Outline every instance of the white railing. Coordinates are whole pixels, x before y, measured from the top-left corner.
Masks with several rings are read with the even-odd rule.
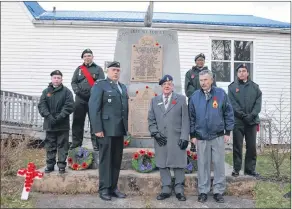
[[[32,128],[33,130],[37,130],[42,131],[43,123],[43,118],[39,115],[38,109],[39,97],[26,95],[7,91],[1,91],[1,124],[4,125],[19,126]],[[85,135],[89,135],[90,127],[88,117],[86,117],[85,126]],[[73,113],[70,116],[70,125],[72,125]]]

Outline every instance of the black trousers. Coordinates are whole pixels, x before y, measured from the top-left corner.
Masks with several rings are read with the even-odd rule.
[[[191,147],[190,151],[195,152],[196,152],[196,145],[191,142]],[[190,98],[188,98],[188,107],[189,109]]]
[[[87,113],[88,115],[89,106],[88,108],[88,103],[82,101],[76,97],[76,100],[74,106],[73,120],[72,127],[72,146],[70,147],[75,148],[81,146],[82,146],[84,134],[84,128],[86,116]],[[92,145],[94,147],[98,147],[97,138],[93,132],[92,134],[92,128],[90,124],[90,129]]]
[[[46,134],[45,144],[46,152],[46,161],[47,167],[53,169],[56,163],[56,155],[58,152],[58,160],[57,164],[59,168],[65,168],[67,164],[66,165],[66,160],[68,155],[69,143],[69,130],[67,131],[47,131]]]
[[[243,139],[245,136],[246,146],[246,152],[245,159],[244,172],[251,172],[255,171],[256,165],[256,160],[257,156],[256,149],[256,143],[257,125],[250,125],[242,124],[238,125],[236,124],[233,131],[233,162],[234,170],[239,171],[241,170],[242,164],[242,155]]]
[[[112,137],[107,136],[103,138],[98,138],[99,146],[99,192],[103,192],[106,191],[110,193],[116,189],[117,189],[117,184],[118,182],[121,165],[123,154],[124,140],[124,136]]]

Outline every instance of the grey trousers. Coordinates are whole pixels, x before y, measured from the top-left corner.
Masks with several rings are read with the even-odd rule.
[[[213,193],[214,194],[218,193],[223,194],[226,188],[225,167],[225,145],[223,136],[210,140],[197,140],[197,149],[198,161],[197,159],[198,167],[198,189],[199,193],[206,193],[210,192],[211,182],[211,173],[210,169],[211,165],[211,159],[212,159],[214,167]]]
[[[162,193],[166,193],[168,194],[172,192],[172,180],[170,170],[169,168],[159,168],[162,185]],[[175,180],[175,184],[174,189],[176,194],[185,192],[184,191],[184,188],[185,172],[183,168],[173,168]]]

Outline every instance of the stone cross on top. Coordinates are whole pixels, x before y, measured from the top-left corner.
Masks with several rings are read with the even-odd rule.
[[[44,173],[36,170],[36,167],[34,163],[30,162],[29,164],[28,162],[27,168],[23,168],[18,170],[17,175],[18,176],[25,177],[25,181],[22,193],[21,200],[27,200],[29,195],[30,190],[33,183],[34,179],[41,179],[44,175]]]

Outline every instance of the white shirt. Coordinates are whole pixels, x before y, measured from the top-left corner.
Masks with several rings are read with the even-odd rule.
[[[167,109],[170,102],[171,101],[172,93],[169,95],[168,96],[168,103],[165,105],[166,97],[163,93],[163,103],[165,106],[165,109]]]

